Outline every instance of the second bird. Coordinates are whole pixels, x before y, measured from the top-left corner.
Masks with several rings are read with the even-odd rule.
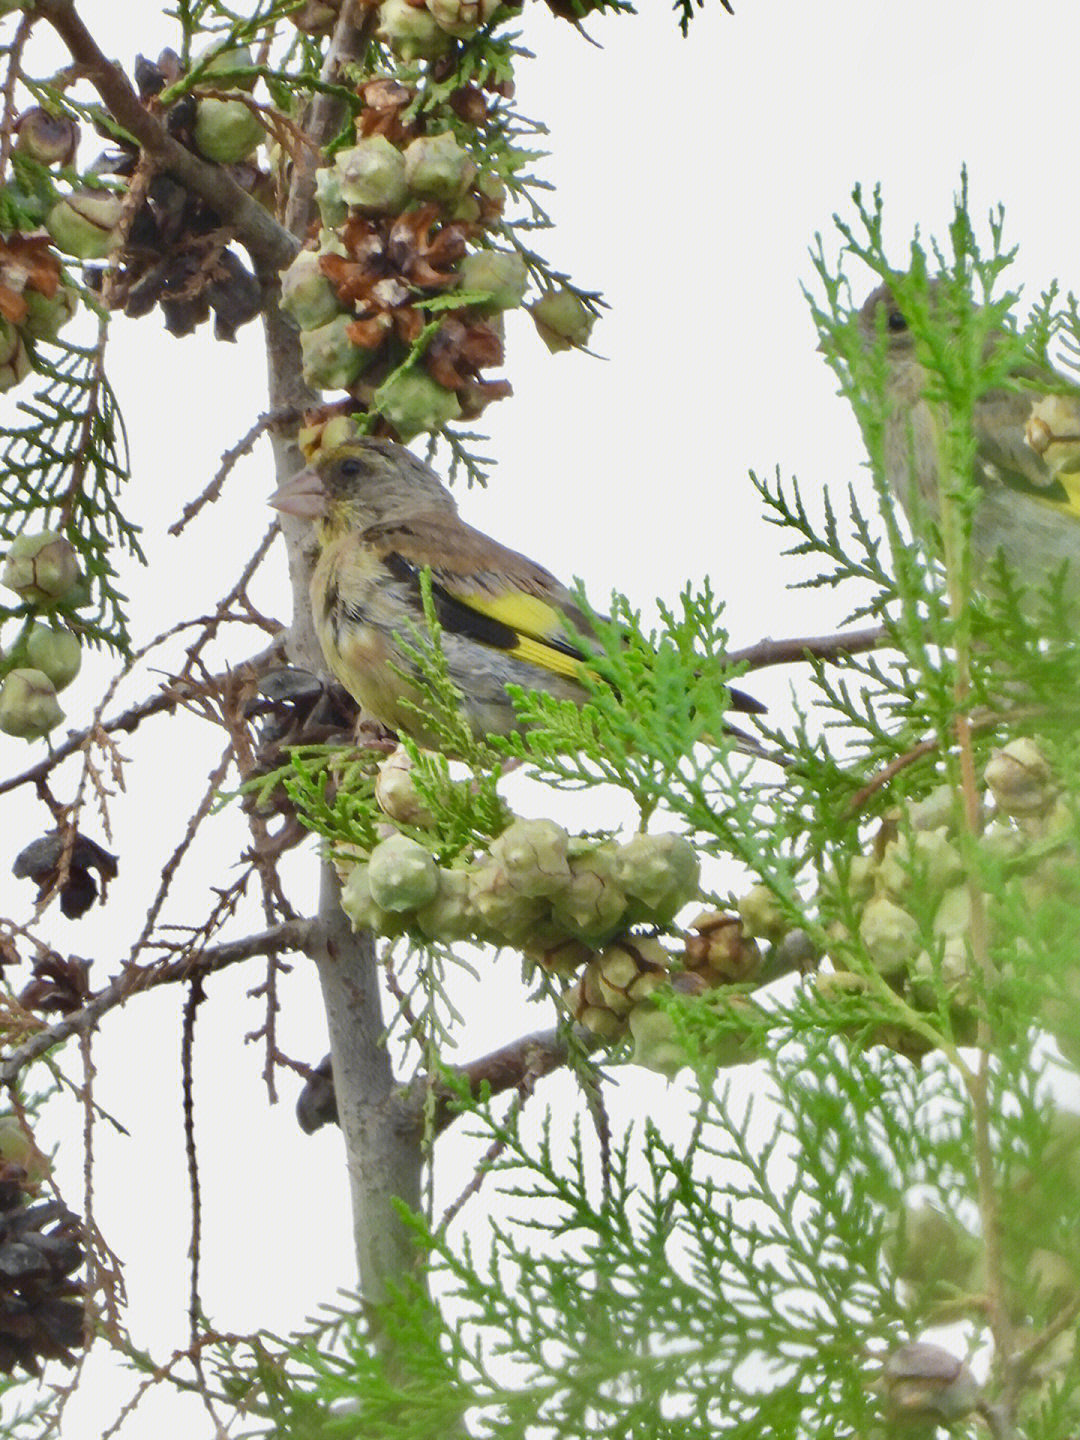
[[[1001,551],[1024,587],[1036,591],[1066,564],[1066,594],[1080,600],[1080,503],[1071,464],[1053,463],[1066,446],[1039,451],[1030,443],[1033,403],[1065,390],[1056,403],[1064,430],[1080,429],[1080,392],[1053,371],[1021,362],[1010,372],[1008,383],[987,389],[975,402],[972,419],[975,445],[975,477],[980,493],[971,521],[971,549],[978,574]],[[883,343],[886,368],[884,451],[885,480],[916,530],[925,530],[927,520],[937,526],[941,513],[939,460],[945,412],[928,394],[934,385],[907,320],[887,284],[871,293],[859,311],[859,327],[866,352]],[[986,343],[986,359],[992,357],[1000,341],[991,336]],[[932,307],[940,287],[931,280],[929,299]],[[1067,447],[1070,461],[1076,446]]]

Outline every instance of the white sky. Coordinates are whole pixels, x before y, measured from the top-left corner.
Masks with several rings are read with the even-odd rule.
[[[882,183],[894,261],[901,264],[913,227],[943,237],[965,162],[976,218],[1004,203],[1007,241],[1021,246],[1015,276],[1037,291],[1055,277],[1073,287],[1080,195],[1059,155],[1073,132],[1079,13],[1073,0],[1044,0],[1022,8],[1002,0],[908,0],[901,6],[854,0],[738,0],[734,19],[711,0],[684,42],[666,3],[641,0],[642,15],[592,21],[596,50],[535,2],[525,9],[524,38],[537,57],[518,72],[521,109],[549,124],[552,231],[540,243],[554,264],[604,292],[611,309],[593,333],[604,362],[573,354],[549,358],[524,315],[510,316],[507,372],[517,393],[485,416],[499,470],[491,490],[462,497],[465,517],[566,576],[583,576],[600,604],[615,586],[644,608],[708,574],[727,600],[732,643],[830,628],[843,616],[843,600],[783,588],[796,573],[780,556],[780,533],[762,521],[747,470],[798,476],[808,496],[854,483],[869,495],[856,428],[819,354],[800,284],[814,283],[808,252],[817,230],[834,250],[833,211],[852,219],[852,185]],[[204,1306],[222,1330],[291,1329],[354,1278],[340,1140],[335,1129],[304,1138],[292,1118],[295,1084],[281,1074],[282,1104],[269,1110],[259,1079],[263,1052],[242,1040],[262,1019],[261,1003],[245,997],[261,973],[250,967],[212,980],[197,1039],[197,1090],[204,1210]],[[271,477],[265,453],[238,469],[222,502],[176,543],[161,535],[265,404],[257,325],[234,347],[168,337],[156,317],[116,329],[112,369],[133,443],[132,511],[144,526],[151,569],[126,575],[138,643],[175,619],[178,591],[189,614],[213,605],[265,530]],[[125,1262],[132,1333],[162,1357],[186,1343],[187,1199],[179,1116],[179,994],[135,1000],[95,1042],[96,1099],[129,1133],[97,1128],[95,1218]],[[129,795],[113,806],[120,871],[107,907],[47,927],[60,951],[95,957],[94,983],[102,983],[140,925],[141,909],[221,742],[195,724],[182,754],[169,721],[127,741]],[[172,37],[156,6],[87,0],[81,11],[106,48],[129,66],[137,49],[152,57]],[[522,1001],[515,962],[503,959],[504,983],[473,996],[463,1059],[543,1023]],[[283,994],[282,1046],[315,1061],[326,1049],[314,975],[300,956]],[[65,1440],[96,1440],[129,1389],[96,1360],[66,1420]],[[206,1433],[203,1412],[162,1392],[142,1405],[123,1434]],[[80,1114],[61,1105],[42,1139],[63,1142],[57,1168],[69,1203],[81,1206]],[[4,801],[2,887],[15,851],[48,823],[30,796]],[[72,725],[88,716],[111,666],[92,662],[63,699]],[[617,1115],[667,1100],[662,1082],[645,1080],[611,1096]],[[314,904],[315,865],[309,849],[289,862],[298,906]],[[220,877],[208,843],[184,886],[197,897]],[[0,772],[30,764],[40,750],[0,736]],[[287,609],[282,566],[256,590],[268,613]],[[782,717],[787,677],[778,673],[752,684]],[[210,823],[234,839],[237,819],[228,813]]]

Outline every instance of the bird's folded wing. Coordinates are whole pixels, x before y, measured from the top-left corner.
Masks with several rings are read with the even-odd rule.
[[[974,409],[973,424],[977,462],[1008,488],[1020,493],[1026,493],[1057,507],[1071,509],[1069,494],[1040,455],[1026,442],[1025,427],[1031,408],[1031,395],[1001,390],[991,390],[981,397]]]
[[[377,544],[387,568],[399,579],[415,584],[419,609],[420,575],[426,565],[431,567],[432,597],[439,622],[448,633],[462,635],[554,673],[573,678],[579,677],[586,654],[573,642],[573,633],[588,634],[588,622],[565,586],[540,565],[462,523],[449,530],[439,519],[431,523],[423,517],[365,532],[366,544]],[[747,713],[763,713],[765,706],[739,689],[728,687],[731,708]]]
[[[429,564],[432,578],[432,595],[438,619],[445,632],[465,637],[562,676],[577,677],[584,656],[571,637],[572,629],[586,624],[564,587],[542,567],[463,524],[428,534],[428,526],[420,519],[365,536],[369,543],[376,539],[387,567],[397,580],[414,584],[419,597],[421,571]]]

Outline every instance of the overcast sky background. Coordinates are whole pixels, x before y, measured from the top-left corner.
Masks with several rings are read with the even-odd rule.
[[[800,572],[781,556],[782,535],[764,520],[747,472],[796,474],[807,496],[871,490],[854,421],[821,358],[801,286],[815,284],[809,253],[817,231],[835,254],[834,211],[853,221],[852,186],[882,184],[893,263],[902,264],[913,229],[944,238],[965,163],[976,219],[1004,204],[1007,242],[1021,247],[1014,275],[1034,295],[1054,278],[1074,288],[1079,194],[1071,170],[1079,16],[1074,1],[907,0],[907,4],[739,0],[734,18],[710,0],[684,42],[666,2],[642,0],[640,16],[592,20],[593,48],[536,2],[525,6],[523,37],[537,57],[518,70],[521,110],[549,125],[552,230],[540,242],[553,265],[603,293],[611,308],[593,334],[599,360],[576,354],[549,357],[524,313],[509,316],[507,368],[516,393],[484,416],[498,470],[490,490],[461,496],[465,517],[567,577],[582,576],[601,605],[615,586],[645,610],[707,576],[726,599],[732,644],[835,627],[849,599],[784,589]],[[246,997],[262,971],[248,967],[211,980],[197,1038],[197,1092],[204,1212],[204,1307],[221,1330],[291,1330],[354,1278],[340,1138],[334,1129],[302,1137],[292,1114],[296,1084],[281,1073],[282,1104],[270,1109],[259,1077],[264,1055],[242,1037],[262,1022],[261,1002]],[[266,404],[258,325],[232,346],[168,337],[157,316],[115,327],[111,366],[132,445],[131,515],[142,524],[150,568],[125,572],[138,644],[185,612],[204,613],[230,585],[269,521],[270,466],[264,449],[237,469],[222,500],[175,542],[163,533]],[[161,1359],[186,1342],[188,1202],[179,1107],[179,992],[138,998],[95,1040],[96,1100],[128,1133],[97,1126],[95,1219],[126,1265],[131,1332]],[[113,804],[114,838],[85,827],[121,856],[109,903],[74,923],[51,917],[45,928],[60,951],[95,957],[94,983],[103,983],[138,932],[146,900],[221,747],[221,733],[159,721],[124,743],[130,793]],[[469,995],[464,1059],[545,1023],[524,1001],[514,959]],[[104,47],[126,65],[176,39],[157,7],[88,0],[80,9]],[[300,956],[282,993],[281,1045],[292,1054],[316,1061],[326,1046],[314,974]],[[65,1440],[96,1440],[127,1394],[110,1363],[96,1357],[65,1421]],[[212,819],[183,886],[193,903],[169,916],[190,921],[238,833],[235,813]],[[123,1434],[207,1433],[204,1412],[162,1390],[142,1403]],[[55,1106],[41,1139],[62,1144],[57,1171],[70,1204],[81,1205],[80,1110],[72,1103]],[[29,796],[5,800],[0,875],[48,818]],[[610,1096],[617,1120],[659,1105],[680,1124],[662,1081],[632,1073]],[[63,699],[71,725],[86,720],[113,666],[93,661]],[[287,863],[297,905],[314,905],[316,868],[310,844]],[[288,614],[281,557],[253,589],[267,613]],[[790,675],[775,672],[752,685],[783,718]],[[23,768],[40,750],[0,736],[0,770]],[[524,791],[520,806],[573,818],[573,808]],[[443,1204],[461,1187],[463,1170],[450,1165],[438,1188]],[[570,1088],[556,1079],[540,1095],[570,1111]],[[114,709],[152,685],[144,672]],[[235,933],[263,924],[254,905]],[[857,300],[872,283],[853,276]]]

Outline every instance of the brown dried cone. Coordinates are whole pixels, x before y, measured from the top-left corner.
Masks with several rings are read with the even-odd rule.
[[[32,320],[32,312],[40,317],[52,305],[56,305],[59,296],[67,293],[63,286],[60,260],[46,234],[28,235],[12,231],[5,237],[0,237],[0,317],[26,332]],[[32,328],[29,332],[36,338],[48,338]],[[59,303],[70,307],[70,298]]]
[[[464,222],[442,221],[440,205],[428,203],[396,217],[351,214],[336,233],[341,250],[321,255],[321,269],[333,285],[342,307],[361,320],[382,312],[391,316],[397,338],[410,344],[423,328],[424,320],[416,305],[423,299],[416,292],[441,293],[454,287],[458,281],[454,266],[464,254],[469,228]]]
[[[403,120],[403,113],[415,96],[415,88],[388,76],[378,76],[361,85],[359,91],[364,106],[356,117],[357,138],[365,138],[376,134],[383,135],[397,147],[403,147],[419,133],[419,123],[415,118],[409,121]]]
[[[85,1347],[83,1285],[72,1277],[83,1262],[77,1219],[57,1200],[26,1207],[27,1172],[19,1163],[0,1160],[0,1372],[11,1373],[18,1365],[32,1375],[39,1375],[42,1361],[55,1360],[74,1365],[77,1351]]]
[[[184,203],[178,218],[171,219],[167,205],[156,209],[146,206],[139,212],[129,240],[120,253],[118,270],[111,280],[108,296],[110,307],[137,318],[160,304],[167,331],[178,339],[190,334],[213,315],[215,339],[233,341],[238,328],[255,318],[262,308],[263,296],[257,280],[236,252],[228,248],[228,234],[217,228],[215,215],[189,215],[198,205]],[[151,186],[151,200],[173,183],[165,177],[156,177]],[[200,233],[201,224],[215,222],[210,233]]]
[[[415,341],[426,321],[422,308],[425,296],[444,293],[458,285],[457,263],[464,255],[471,228],[466,222],[446,220],[438,203],[428,202],[397,216],[352,213],[336,231],[341,250],[320,254],[320,268],[333,288],[342,310],[351,314],[356,322],[353,342],[362,348],[375,349],[390,335],[405,346]],[[381,136],[364,143],[372,147]]]
[[[286,306],[301,326],[305,380],[315,389],[345,389],[380,417],[380,430],[404,441],[458,418],[476,418],[489,403],[510,393],[508,382],[483,379],[481,372],[503,362],[503,345],[498,310],[519,303],[529,276],[517,254],[487,251],[466,255],[468,243],[483,243],[485,230],[503,209],[506,188],[494,173],[478,174],[476,164],[451,131],[424,134],[421,119],[403,119],[414,89],[390,77],[378,76],[360,87],[364,105],[356,120],[357,144],[338,151],[332,165],[317,171],[316,195],[324,227],[317,238],[317,267],[331,288],[329,296],[309,283],[310,260],[300,257],[285,273]],[[454,288],[492,292],[492,300],[445,314],[424,353],[401,368],[415,340],[434,317],[426,302]],[[417,22],[431,29],[440,46],[447,38],[424,7],[402,2],[379,7],[382,22],[404,25],[411,38]],[[455,109],[477,125],[485,125],[489,113],[482,92],[473,85],[454,91]],[[514,270],[513,283],[488,284],[494,260]]]
[[[100,881],[101,901],[105,903],[107,884],[118,875],[118,858],[88,837],[68,830],[57,829],[31,842],[18,855],[12,865],[12,874],[17,878],[29,878],[37,884],[39,901],[58,888],[62,913],[71,920],[80,917],[98,898]]]
[[[160,304],[168,332],[182,338],[213,315],[215,338],[233,341],[238,328],[255,318],[262,310],[265,296],[253,273],[229,244],[231,237],[218,214],[170,175],[158,173],[151,178],[145,194],[126,226],[114,271],[109,274],[105,297],[109,307],[138,318]],[[223,120],[250,126],[259,124],[245,100],[188,96],[175,103],[163,116],[169,132],[185,146],[198,150],[201,135],[203,155],[239,155],[243,146],[230,148],[219,132]],[[152,97],[183,74],[176,54],[165,50],[154,64],[140,57],[135,69],[141,95],[153,106]],[[245,191],[262,194],[270,180],[249,160],[222,165]],[[138,152],[128,146],[101,159],[95,169],[127,178],[137,174]],[[101,286],[102,272],[90,272],[87,279]]]
[[[692,923],[685,942],[685,962],[687,971],[699,975],[710,988],[750,980],[760,968],[763,956],[757,942],[745,933],[743,922],[739,915],[716,911],[704,911]]]
[[[82,1008],[90,994],[90,961],[73,955],[66,959],[50,949],[34,961],[33,968],[33,979],[24,987],[19,996],[19,1002],[25,1009],[38,1010],[44,1013],[72,1014]]]
[[[580,979],[566,997],[571,1013],[585,1028],[604,1039],[615,1040],[625,1033],[628,1016],[654,989],[667,982],[670,956],[663,946],[654,938],[626,935],[590,958]]]

